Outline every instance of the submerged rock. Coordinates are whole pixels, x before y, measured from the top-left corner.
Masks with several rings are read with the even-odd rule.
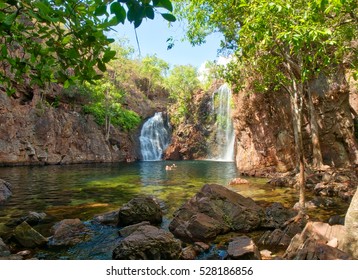
[[[53,234],[49,241],[49,245],[54,246],[69,246],[74,245],[81,242],[87,241],[91,236],[91,231],[78,219],[66,219],[57,223],[53,226],[51,230]]]
[[[38,232],[30,226],[27,222],[23,222],[15,228],[13,235],[14,239],[21,245],[24,247],[29,248],[33,248],[42,246],[46,245],[48,240]]]
[[[7,200],[12,194],[11,188],[11,184],[1,179],[0,180],[0,203],[1,203]]]
[[[93,220],[98,223],[106,225],[112,225],[114,226],[118,224],[118,210],[114,211],[113,211],[102,214],[96,215]]]
[[[237,260],[261,260],[261,256],[259,251],[257,247],[254,243],[252,239],[246,236],[241,236],[235,238],[229,243],[227,253],[228,251],[228,259]]]
[[[150,225],[145,225],[139,227],[131,234],[122,240],[114,250],[112,256],[113,260],[168,260],[179,259],[182,251],[180,240],[174,238],[174,237],[171,233]]]
[[[198,241],[205,241],[214,239],[217,235],[233,231],[247,232],[258,228],[264,218],[264,212],[262,208],[255,203],[252,199],[243,197],[239,194],[228,189],[220,185],[212,184],[203,187],[196,195],[187,202],[175,213],[172,221],[169,226],[170,231],[177,237],[185,241],[193,242]]]
[[[121,207],[118,214],[118,226],[125,226],[142,222],[147,221],[154,225],[162,223],[162,211],[160,206],[154,198],[149,196],[144,197],[138,197],[131,200],[126,204]]]

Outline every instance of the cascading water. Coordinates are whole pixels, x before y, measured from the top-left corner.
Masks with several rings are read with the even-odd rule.
[[[164,118],[162,112],[157,112],[154,116],[148,119],[144,124],[141,130],[140,141],[142,157],[142,161],[154,161],[161,160],[163,153],[169,144],[171,139],[171,132],[170,125],[166,118]]]
[[[216,120],[215,124],[216,130],[215,143],[212,144],[210,148],[211,152],[211,156],[210,160],[227,161],[234,161],[234,148],[235,136],[233,127],[233,123],[231,117],[231,109],[232,93],[230,88],[227,84],[223,84],[213,95],[213,112],[216,116]]]

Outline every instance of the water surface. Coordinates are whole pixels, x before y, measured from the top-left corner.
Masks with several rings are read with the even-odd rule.
[[[206,183],[228,184],[232,178],[239,177],[234,163],[230,162],[200,161],[183,161],[175,162],[177,169],[166,171],[165,166],[175,163],[168,161],[146,162],[60,166],[12,167],[6,167],[0,168],[0,178],[10,182],[12,186],[13,196],[5,203],[0,206],[0,236],[8,229],[5,224],[12,220],[26,215],[29,211],[44,212],[53,218],[51,223],[36,229],[46,236],[50,235],[49,228],[57,221],[67,218],[79,218],[87,223],[96,234],[92,240],[69,249],[45,249],[37,252],[37,257],[48,259],[110,259],[112,251],[119,239],[116,228],[100,226],[90,222],[94,215],[118,209],[131,199],[139,195],[152,195],[160,199],[165,207],[165,220],[162,226],[167,227],[174,211],[190,198]],[[287,207],[292,207],[297,200],[297,194],[295,190],[288,188],[276,188],[266,184],[266,179],[248,178],[249,184],[228,187],[243,195],[254,199],[264,206],[274,202],[281,202]],[[349,206],[333,199],[333,204],[310,211],[310,215],[321,220],[327,220],[329,216],[336,214],[343,214]],[[313,198],[308,194],[308,199]]]

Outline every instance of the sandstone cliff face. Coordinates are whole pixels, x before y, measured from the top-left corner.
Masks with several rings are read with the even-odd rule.
[[[203,159],[207,157],[208,153],[208,144],[210,141],[209,137],[212,131],[213,119],[211,113],[211,97],[210,92],[198,91],[193,95],[190,110],[190,114],[185,122],[173,126],[172,142],[168,147],[165,153],[164,158],[168,160],[184,160]]]
[[[244,173],[258,176],[273,172],[285,172],[296,168],[296,158],[289,95],[285,92],[274,92],[258,93],[247,87],[245,90],[237,94],[234,98],[235,107],[236,111],[234,117],[237,142],[236,151],[236,161],[238,170]],[[342,76],[337,75],[333,80],[322,76],[310,84],[319,127],[320,142],[324,164],[339,168],[351,166],[357,164],[357,144],[354,134],[354,124],[349,101],[350,90],[345,80]],[[303,127],[305,156],[309,164],[312,160],[311,129],[310,125],[309,110],[304,107],[304,114]]]
[[[133,146],[133,142],[129,136],[114,129],[109,140],[105,141],[104,133],[100,127],[96,124],[91,116],[84,116],[75,111],[67,110],[60,108],[47,107],[43,108],[36,107],[36,98],[27,104],[21,105],[15,100],[9,97],[4,94],[0,94],[0,165],[25,164],[60,164],[94,162],[111,162],[124,160],[128,154],[131,154],[131,146]]]

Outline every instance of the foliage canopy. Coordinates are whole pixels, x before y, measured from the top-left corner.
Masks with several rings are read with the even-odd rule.
[[[109,47],[115,41],[106,36],[106,32],[115,26],[127,20],[138,27],[144,18],[153,19],[157,11],[167,21],[175,21],[175,17],[171,13],[173,6],[169,0],[75,0],[7,0],[0,3],[0,40],[1,44],[0,51],[0,84],[4,86],[8,93],[12,93],[14,86],[20,81],[28,80],[30,84],[34,84],[42,86],[50,82],[62,83],[66,86],[77,81],[90,81],[102,78],[101,72],[106,71],[106,64],[114,58],[117,53]]]

